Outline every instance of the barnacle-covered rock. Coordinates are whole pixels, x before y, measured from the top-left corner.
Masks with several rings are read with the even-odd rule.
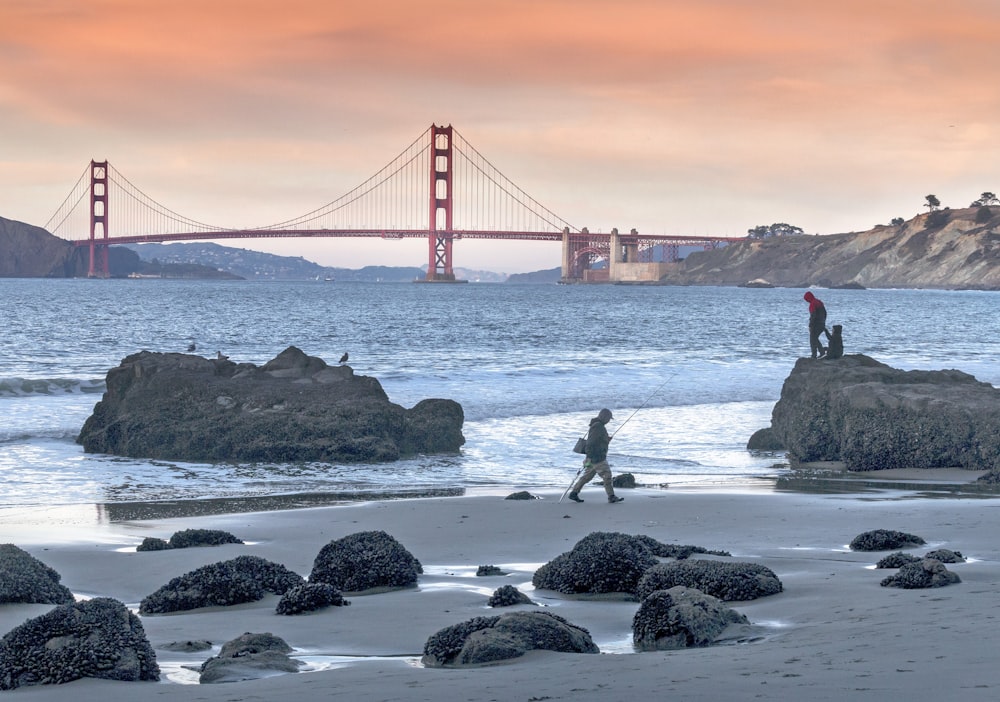
[[[653,555],[663,558],[674,558],[680,560],[688,558],[694,554],[704,554],[730,557],[730,552],[715,550],[709,550],[699,546],[689,545],[683,545],[665,544],[647,535],[636,535],[635,538],[648,548]]]
[[[946,568],[944,564],[937,560],[925,558],[902,566],[896,574],[887,577],[881,581],[880,585],[884,587],[894,587],[907,589],[935,588],[961,582],[959,576]]]
[[[656,590],[643,599],[633,619],[633,644],[640,650],[667,650],[710,645],[730,624],[750,624],[745,616],[728,607],[719,599],[695,589],[679,586],[665,590]]]
[[[59,684],[86,677],[128,681],[155,681],[159,679],[159,670],[154,652],[147,639],[139,618],[128,610],[122,602],[109,598],[97,598],[87,601],[59,606],[45,614],[29,620],[8,632],[0,642],[0,689],[9,690],[22,686],[42,684]]]
[[[522,604],[535,605],[526,595],[518,590],[515,586],[509,585],[505,585],[494,591],[488,602],[488,606],[495,608]]]
[[[878,551],[908,548],[926,544],[925,540],[918,536],[904,532],[893,530],[878,529],[859,534],[850,543],[850,549],[857,551]]]
[[[538,499],[528,491],[518,491],[508,495],[503,499],[508,500],[531,500]]]
[[[213,546],[227,544],[243,544],[243,541],[227,531],[208,529],[187,529],[173,533],[168,544],[173,548],[181,548],[205,546]]]
[[[141,543],[136,548],[136,552],[147,552],[167,550],[172,548],[168,541],[157,537],[145,537]]]
[[[241,556],[230,560],[207,565],[175,578],[140,602],[140,614],[153,614],[187,610],[210,606],[226,606],[261,600],[266,592],[282,595],[293,587],[303,584],[304,580],[300,576],[281,565],[256,556]]]
[[[276,614],[293,615],[316,610],[332,606],[349,606],[350,602],[344,598],[341,592],[335,587],[327,583],[307,583],[294,587],[286,592],[276,606]]]
[[[74,597],[71,591],[60,583],[61,576],[54,570],[14,544],[0,544],[0,603],[70,604],[74,602]]]
[[[593,532],[579,541],[571,551],[561,554],[538,569],[533,576],[532,583],[536,588],[552,590],[568,594],[591,593],[623,593],[634,594],[640,578],[644,572],[658,562],[643,540],[637,537],[615,532]]]
[[[571,623],[559,616],[543,612],[512,612],[490,617],[478,617],[440,630],[428,639],[424,647],[423,664],[431,667],[480,665],[518,657],[530,650],[538,649],[572,653],[600,653],[588,631]]]
[[[627,472],[615,475],[612,480],[612,484],[614,488],[632,489],[636,487],[636,481],[634,475],[631,473]]]
[[[497,576],[505,574],[503,570],[494,565],[480,565],[477,569],[476,576],[478,577]]]
[[[324,582],[332,585],[347,593],[357,593],[376,588],[396,588],[411,587],[416,584],[418,575],[423,572],[420,562],[391,535],[379,530],[354,533],[338,540],[332,541],[322,548],[316,558],[309,578],[309,582]]]
[[[284,640],[270,633],[252,633],[248,632],[224,644],[218,656],[210,658],[202,664],[199,682],[203,684],[241,681],[267,677],[276,673],[292,673],[297,672],[302,663],[289,657],[292,649]]]
[[[932,559],[937,560],[943,563],[962,563],[967,561],[961,552],[954,551],[947,549],[937,549],[928,552],[924,556],[925,559]]]
[[[696,589],[725,601],[746,601],[782,592],[782,584],[773,571],[762,565],[744,562],[724,562],[709,560],[685,560],[657,564],[648,570],[638,584],[637,593],[641,600],[657,590],[666,590],[676,586],[683,586]]]
[[[907,554],[900,551],[884,557],[877,562],[875,567],[878,569],[885,569],[889,568],[894,569],[899,568],[908,563],[919,561],[921,559],[911,554]]]

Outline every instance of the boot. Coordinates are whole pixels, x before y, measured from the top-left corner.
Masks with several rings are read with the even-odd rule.
[[[610,495],[608,498],[608,502],[612,504],[615,503],[623,501],[625,499],[614,495]]]
[[[577,492],[569,492],[568,498],[572,501],[579,503],[583,503],[585,501],[579,497]]]

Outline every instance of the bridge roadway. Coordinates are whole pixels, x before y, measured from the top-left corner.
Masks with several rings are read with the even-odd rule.
[[[609,233],[592,233],[585,228],[577,233],[568,230],[543,232],[484,230],[431,231],[426,229],[358,229],[301,229],[271,230],[257,229],[194,231],[162,234],[129,235],[77,240],[70,242],[77,247],[90,246],[93,257],[94,247],[117,245],[179,241],[218,240],[262,238],[377,238],[395,240],[415,238],[428,239],[442,238],[454,241],[464,239],[562,242],[562,281],[567,282],[651,282],[660,279],[671,262],[675,261],[678,246],[701,246],[707,249],[744,240],[744,237],[722,237],[640,234],[635,230],[621,235],[616,228]],[[669,261],[642,261],[641,246],[649,247],[657,244],[668,246],[674,253]],[[606,269],[592,269],[591,263],[603,259],[609,261]]]

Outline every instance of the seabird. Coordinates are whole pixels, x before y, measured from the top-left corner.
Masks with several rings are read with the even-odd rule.
[[[196,350],[196,346],[195,342],[192,341],[187,348],[187,352],[193,352]]]
[[[345,352],[340,359],[340,363],[342,364],[347,362],[349,356],[348,352]]]
[[[229,357],[225,355],[221,354],[221,351],[217,351],[217,360],[224,361],[230,360],[229,359]]]

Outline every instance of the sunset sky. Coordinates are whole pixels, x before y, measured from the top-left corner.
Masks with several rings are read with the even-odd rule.
[[[371,176],[435,123],[449,124],[525,192],[575,226],[669,234],[742,236],[753,226],[785,221],[817,235],[860,230],[924,211],[925,195],[934,193],[945,207],[966,207],[984,191],[1000,192],[1000,1],[985,0],[281,0],[0,0],[0,216],[42,226],[62,203],[91,159],[106,160],[161,204],[196,220],[245,228],[290,219],[330,202]],[[226,244],[303,257],[330,266],[426,264],[425,241],[325,240],[247,240]],[[466,242],[455,244],[455,265],[514,273],[558,266],[559,246],[534,242]]]

